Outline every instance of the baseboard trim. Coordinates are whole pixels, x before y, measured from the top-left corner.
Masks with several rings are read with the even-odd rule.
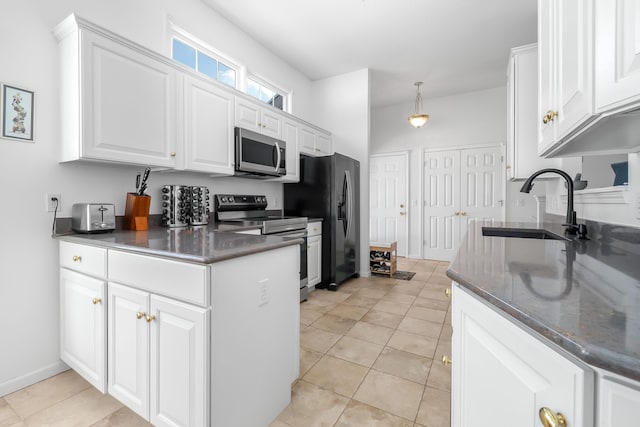
[[[9,380],[0,384],[0,397],[2,397],[13,392],[21,389],[53,376],[69,369],[69,366],[59,359],[58,361],[45,367]]]
[[[410,254],[406,257],[409,259],[421,259],[420,255],[418,254]]]

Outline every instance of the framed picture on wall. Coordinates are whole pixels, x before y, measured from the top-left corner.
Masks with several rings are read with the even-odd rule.
[[[34,110],[35,96],[35,92],[5,84],[2,84],[2,130],[1,137],[33,142],[34,116]]]

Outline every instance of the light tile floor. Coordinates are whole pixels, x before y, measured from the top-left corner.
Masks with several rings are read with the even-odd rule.
[[[377,277],[353,279],[339,287],[337,292],[318,290],[311,293],[309,300],[301,305],[301,358],[300,379],[293,385],[292,402],[270,427],[303,427],[324,426],[347,427],[442,427],[450,425],[450,369],[439,362],[443,354],[450,355],[451,341],[450,303],[443,291],[451,284],[444,274],[448,264],[434,261],[398,259],[399,270],[417,272],[411,282]],[[72,427],[134,427],[151,425],[108,395],[103,395],[72,371],[66,372],[0,398],[0,427],[49,426]]]

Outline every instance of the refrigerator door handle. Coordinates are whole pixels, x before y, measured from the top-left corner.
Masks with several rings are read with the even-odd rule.
[[[346,228],[345,237],[348,237],[350,235],[352,222],[353,218],[353,195],[352,193],[353,189],[351,181],[351,175],[349,170],[345,171],[346,192],[345,196],[347,205],[346,212]]]

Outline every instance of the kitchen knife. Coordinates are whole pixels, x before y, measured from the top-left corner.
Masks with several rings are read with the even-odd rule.
[[[141,175],[139,172],[136,177],[136,192],[138,192],[140,187],[140,183]]]
[[[150,173],[150,169],[148,166],[143,173],[142,181],[140,184],[140,189],[139,187],[138,195],[143,195],[145,188],[146,190],[147,185],[146,183],[148,179]]]

